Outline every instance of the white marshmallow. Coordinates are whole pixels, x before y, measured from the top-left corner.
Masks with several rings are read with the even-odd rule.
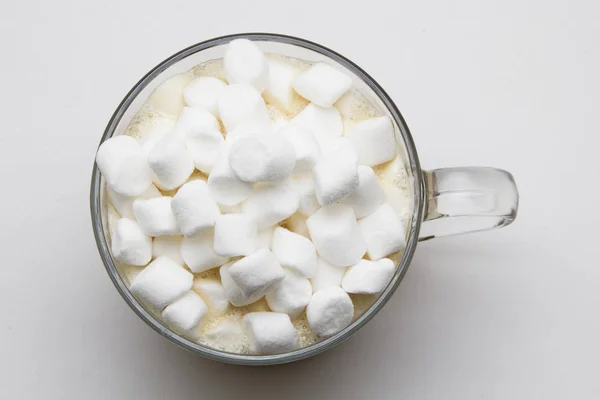
[[[196,237],[184,237],[181,246],[181,256],[192,272],[197,273],[203,272],[222,265],[226,263],[230,258],[217,255],[214,251],[213,229],[209,231]]]
[[[264,248],[271,249],[272,240],[273,234],[274,229],[271,227],[258,231],[257,238],[257,244],[256,248],[259,249]]]
[[[217,255],[225,257],[245,256],[253,253],[256,249],[257,233],[257,226],[255,220],[247,214],[228,214],[219,216],[216,220],[214,234],[214,250]]]
[[[132,205],[134,201],[138,198],[147,199],[154,198],[162,196],[160,192],[155,186],[151,184],[145,192],[138,196],[134,197],[124,196],[116,192],[109,188],[107,188],[107,192],[109,199],[111,203],[115,208],[118,212],[121,217],[134,219],[135,217],[133,213]]]
[[[303,175],[295,176],[293,181],[294,186],[299,198],[299,205],[298,210],[304,217],[309,217],[313,214],[320,208],[320,204],[319,204],[315,194],[314,184],[312,174],[305,174]]]
[[[256,220],[259,229],[263,229],[272,226],[294,214],[298,208],[299,202],[298,196],[290,180],[288,180],[276,185],[263,185],[255,189],[248,199],[242,205],[243,212],[251,216]]]
[[[339,267],[332,265],[318,256],[317,265],[317,269],[315,275],[311,279],[313,294],[322,289],[333,287],[340,287],[343,278],[346,271],[346,267]]]
[[[181,254],[182,236],[176,235],[178,236],[162,236],[154,238],[153,243],[152,250],[152,254],[153,258],[166,257],[170,259],[180,265],[184,267],[185,263]]]
[[[148,163],[155,176],[155,183],[160,189],[167,190],[171,190],[177,188],[187,180],[194,170],[194,163],[192,158],[185,146],[184,140],[175,133],[177,131],[173,131],[161,139],[150,152],[148,156]]]
[[[224,205],[222,204],[218,204],[221,214],[241,213],[242,211],[242,207],[241,203],[231,206]]]
[[[320,290],[314,294],[306,309],[307,320],[312,331],[319,337],[329,337],[341,331],[351,323],[354,313],[354,307],[352,301],[346,292],[342,289],[338,287],[332,287]]]
[[[229,272],[229,268],[234,263],[229,263],[224,265],[220,268],[220,272],[221,282],[226,296],[229,301],[233,306],[238,307],[246,306],[259,300],[262,296],[260,293],[255,294],[249,297],[245,296],[240,289],[233,280]]]
[[[162,317],[165,323],[177,331],[189,334],[194,337],[199,335],[198,329],[208,312],[208,309],[205,303],[199,295],[192,291],[188,291],[185,295],[168,305],[162,312]]]
[[[310,239],[310,235],[308,229],[306,225],[306,219],[303,215],[297,212],[291,216],[284,221],[284,226],[289,230],[306,238]]]
[[[213,199],[221,205],[229,206],[233,206],[240,203],[248,198],[252,192],[252,185],[239,179],[229,164],[228,158],[229,154],[229,146],[226,142],[222,147],[216,162],[212,168],[207,182]]]
[[[244,329],[253,346],[254,350],[260,354],[277,354],[292,351],[298,348],[299,344],[296,331],[288,315],[283,313],[265,312],[255,312],[244,315],[243,322]]]
[[[189,83],[191,78],[187,74],[183,73],[169,78],[160,84],[152,93],[148,98],[148,102],[154,110],[177,116],[185,105],[182,94],[184,89]]]
[[[268,60],[269,73],[268,76],[268,84],[263,94],[269,102],[274,103],[288,111],[291,112],[294,98],[294,93],[292,83],[296,76],[301,72],[300,68],[290,62],[271,57]]]
[[[150,262],[152,255],[152,239],[143,232],[138,223],[128,218],[121,218],[118,222],[114,233],[112,236],[111,244],[113,256],[118,260],[127,264],[139,266],[143,266]]]
[[[360,219],[372,213],[383,203],[385,196],[383,189],[380,185],[375,173],[371,167],[365,166],[358,166],[359,183],[358,186],[354,192],[342,200],[342,203],[351,206],[355,212],[356,218]]]
[[[334,107],[323,108],[311,103],[306,106],[302,111],[291,120],[290,122],[304,127],[311,131],[317,141],[322,146],[329,141],[341,136],[344,128],[342,118],[338,110]]]
[[[222,285],[219,281],[206,279],[196,279],[193,286],[193,290],[197,292],[203,299],[207,305],[211,314],[217,316],[225,314],[229,308],[229,303]]]
[[[291,317],[295,317],[299,315],[310,301],[312,297],[312,287],[310,281],[306,278],[290,270],[286,270],[284,279],[275,285],[265,296],[268,306],[272,311],[286,313]]]
[[[218,115],[218,109],[217,107],[218,99],[222,91],[228,84],[217,78],[208,76],[201,76],[191,81],[183,90],[183,97],[187,105],[193,107],[201,107],[212,113],[214,115]]]
[[[171,208],[172,197],[165,196],[149,199],[138,199],[134,201],[132,206],[134,214],[142,229],[148,236],[178,235],[182,234]]]
[[[273,253],[268,249],[262,248],[251,254],[232,264],[228,271],[232,279],[245,297],[250,298],[257,296],[262,297],[278,283],[284,278],[284,272]]]
[[[362,258],[366,251],[367,246],[358,226],[354,213],[350,207],[340,204],[331,204],[333,205],[321,208],[306,221],[312,240],[320,256],[330,263],[336,266],[343,267],[355,264]]]
[[[296,92],[313,103],[323,107],[331,107],[345,92],[349,90],[352,84],[351,78],[335,68],[324,63],[317,63],[307,70],[298,75],[293,82],[293,86]]]
[[[101,144],[96,155],[96,163],[106,182],[107,186],[117,193],[126,196],[138,196],[145,192],[151,184],[151,171],[146,160],[146,156],[137,140],[129,136],[120,135],[109,139]]]
[[[191,289],[193,282],[193,275],[173,261],[165,257],[160,257],[152,262],[137,275],[131,284],[130,291],[137,297],[152,307],[157,310],[161,310],[170,303],[182,296]]]
[[[246,39],[235,39],[229,43],[226,49],[224,57],[224,70],[229,84],[247,84],[252,86],[261,92],[267,87],[268,83],[269,68],[266,57],[257,45],[251,41]]]
[[[375,261],[400,250],[405,247],[405,229],[401,220],[389,204],[384,203],[374,212],[358,221],[359,228],[367,246],[367,253],[370,259]]]
[[[305,278],[309,278],[313,276],[317,267],[317,259],[315,247],[311,241],[305,237],[278,226],[274,231],[272,241],[272,251],[281,266],[292,270]]]
[[[294,171],[296,173],[309,172],[314,167],[321,155],[321,151],[319,145],[311,131],[300,125],[291,123],[286,125],[280,129],[277,133],[287,139],[293,146],[295,153],[295,159],[296,161]]]
[[[375,166],[391,160],[396,156],[397,150],[397,145],[395,140],[393,124],[388,116],[383,116],[362,121],[356,124],[345,136],[351,141],[359,156],[359,163],[362,165]]]
[[[247,134],[240,137],[232,144],[229,153],[229,164],[239,178],[246,182],[279,182],[291,175],[295,165],[295,157],[294,148],[291,143],[282,136],[278,134],[270,133],[258,133],[256,134]]]
[[[218,106],[219,114],[227,132],[230,132],[243,124],[252,124],[253,126],[268,127],[271,123],[269,114],[266,106],[259,92],[251,86],[242,84],[234,84],[226,87],[222,92],[218,101]]]
[[[214,347],[232,352],[232,348],[238,347],[245,340],[245,334],[239,321],[234,317],[229,316],[221,319],[217,325],[206,329],[204,333],[203,338],[209,342]]]
[[[138,127],[139,142],[145,154],[148,155],[157,143],[174,128],[176,121],[175,116],[167,114],[157,113],[152,115],[152,119],[143,120],[142,122]]]
[[[314,184],[316,197],[320,205],[325,206],[341,200],[353,193],[358,188],[359,182],[359,178],[358,169],[356,163],[356,153],[348,147],[340,147],[339,149],[324,156],[315,166],[312,173]]]
[[[348,268],[343,278],[341,286],[347,293],[368,294],[377,294],[384,290],[387,285],[394,274],[395,268],[394,262],[389,259],[385,258],[377,261],[361,260],[356,264]]]
[[[173,213],[184,236],[189,237],[199,234],[214,226],[215,220],[220,214],[220,210],[216,203],[211,196],[207,183],[201,180],[194,180],[184,184],[172,199],[171,206]]]

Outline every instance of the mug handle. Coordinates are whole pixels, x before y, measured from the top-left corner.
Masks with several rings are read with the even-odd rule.
[[[427,192],[427,208],[424,221],[421,227],[419,241],[424,241],[437,237],[488,230],[506,226],[512,223],[516,219],[518,208],[518,191],[513,177],[509,172],[499,169],[484,167],[459,167],[437,169],[425,172],[425,185]]]

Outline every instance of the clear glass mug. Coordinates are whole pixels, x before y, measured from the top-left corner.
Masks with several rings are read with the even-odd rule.
[[[277,34],[252,33],[231,35],[213,39],[194,45],[175,54],[158,65],[139,81],[125,97],[114,113],[108,124],[100,143],[115,135],[123,133],[137,112],[155,88],[164,80],[206,61],[223,57],[226,44],[235,38],[246,38],[256,42],[264,52],[275,53],[312,61],[324,61],[342,68],[352,77],[354,86],[383,114],[387,114],[395,124],[396,138],[401,149],[405,149],[405,154],[401,154],[411,179],[413,197],[412,212],[406,248],[400,260],[395,274],[386,288],[369,308],[350,325],[337,334],[311,346],[283,354],[259,356],[228,353],[197,344],[173,332],[132,296],[112,257],[109,249],[107,217],[104,212],[105,196],[104,183],[96,164],[93,169],[90,198],[93,229],[97,245],[106,270],[120,294],[137,315],[156,331],[176,344],[199,355],[222,362],[246,365],[266,365],[290,362],[313,356],[329,349],[347,339],[371,319],[385,304],[395,291],[407,270],[418,242],[441,236],[492,229],[508,225],[516,218],[518,206],[518,193],[512,175],[505,171],[492,168],[478,167],[447,168],[425,171],[421,169],[414,143],[403,117],[391,99],[375,80],[353,62],[321,45],[301,39]]]

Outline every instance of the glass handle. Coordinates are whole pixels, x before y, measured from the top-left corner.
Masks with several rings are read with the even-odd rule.
[[[428,240],[437,237],[487,230],[507,226],[516,219],[518,207],[518,191],[513,177],[509,172],[493,168],[481,167],[459,167],[457,168],[446,168],[426,171],[425,176],[428,202],[426,215],[420,231],[420,241]]]

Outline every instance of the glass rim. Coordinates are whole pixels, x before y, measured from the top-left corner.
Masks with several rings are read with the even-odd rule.
[[[415,145],[406,122],[393,101],[378,83],[360,67],[347,58],[319,44],[303,39],[286,35],[270,33],[239,33],[214,38],[192,45],[172,55],[160,63],[139,80],[126,95],[110,118],[99,145],[112,136],[120,120],[138,94],[152,81],[168,68],[191,55],[209,48],[225,44],[234,39],[244,38],[256,41],[269,41],[298,46],[321,54],[335,61],[351,71],[370,87],[385,105],[401,131],[409,160],[408,164],[413,176],[413,210],[409,235],[404,253],[389,284],[369,308],[346,328],[334,335],[312,345],[290,352],[272,355],[246,355],[226,352],[196,343],[172,331],[143,307],[139,301],[132,295],[122,278],[111,256],[108,244],[104,233],[101,198],[102,184],[101,176],[95,161],[93,166],[90,195],[90,202],[93,232],[100,255],[107,272],[117,290],[132,310],[145,322],[157,332],[180,347],[210,359],[222,362],[243,365],[270,365],[291,362],[314,356],[331,348],[352,336],[375,315],[380,311],[394,293],[405,274],[414,254],[418,241],[419,231],[427,205],[423,172],[420,166]]]

